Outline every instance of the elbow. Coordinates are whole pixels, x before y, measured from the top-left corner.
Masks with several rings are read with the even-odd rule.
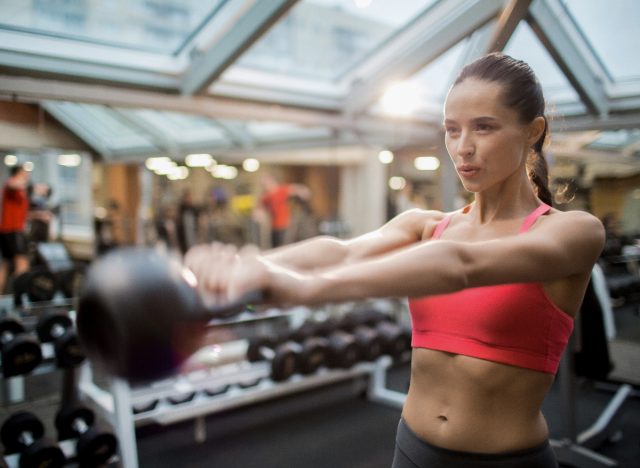
[[[463,243],[457,243],[452,245],[453,252],[450,258],[452,258],[452,269],[451,276],[452,292],[460,291],[469,287],[473,284],[474,263],[471,254]]]

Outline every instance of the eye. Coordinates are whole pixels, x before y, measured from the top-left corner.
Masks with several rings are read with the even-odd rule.
[[[476,130],[482,132],[487,132],[491,130],[492,130],[493,127],[491,125],[484,123],[478,123],[476,126]]]
[[[459,129],[456,127],[449,126],[445,126],[445,131],[448,135],[453,136],[458,134],[459,133]]]

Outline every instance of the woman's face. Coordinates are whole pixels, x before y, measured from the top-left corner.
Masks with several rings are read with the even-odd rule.
[[[468,79],[450,89],[444,109],[445,144],[464,187],[471,192],[479,192],[495,187],[524,168],[531,141],[530,126],[522,124],[516,111],[504,105],[502,97],[503,86],[499,83],[473,79]]]

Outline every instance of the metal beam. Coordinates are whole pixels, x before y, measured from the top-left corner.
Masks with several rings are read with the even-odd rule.
[[[121,109],[117,109],[113,108],[112,111],[116,113],[124,121],[125,121],[133,127],[148,135],[155,145],[155,146],[164,151],[169,155],[175,158],[183,156],[182,151],[178,144],[170,138],[161,130],[149,122],[141,118],[132,115]]]
[[[125,89],[99,85],[72,83],[45,79],[4,76],[0,75],[0,99],[28,102],[38,102],[47,100],[99,104],[127,108],[141,108],[176,111],[218,119],[257,120],[287,122],[302,125],[328,127],[344,131],[357,131],[397,133],[399,127],[418,133],[441,128],[440,115],[429,119],[400,120],[389,117],[361,116],[357,119],[334,112],[328,112],[275,105],[254,103],[206,96],[180,96],[148,91]]]
[[[640,127],[640,112],[636,111],[635,113],[622,114],[616,115],[610,115],[603,117],[588,116],[574,117],[568,117],[564,119],[552,120],[551,125],[552,131],[563,132],[568,132],[594,130],[608,130],[631,129],[635,129]]]
[[[348,114],[356,114],[361,112],[378,98],[389,83],[396,80],[405,78],[415,73],[496,16],[504,3],[500,0],[450,0],[437,3],[394,40],[386,50],[376,51],[374,67],[365,65],[358,72],[361,76],[350,78],[356,83],[345,102],[344,111]]]
[[[113,154],[112,150],[95,138],[95,135],[77,121],[74,116],[65,111],[59,107],[45,102],[41,105],[47,112],[70,131],[85,142],[89,146],[104,158],[110,158]]]
[[[531,28],[556,62],[578,94],[590,113],[601,116],[606,116],[609,110],[604,84],[606,73],[601,69],[581,34],[576,29],[563,7],[553,0],[538,0],[531,6],[528,20]]]
[[[256,1],[227,32],[219,41],[211,45],[208,50],[194,60],[190,69],[183,78],[180,89],[182,94],[191,95],[201,93],[265,32],[293,6],[298,0],[271,0],[267,1]]]
[[[509,0],[498,20],[498,23],[493,33],[486,51],[487,53],[503,51],[505,47],[521,20],[526,18],[532,0]]]
[[[158,90],[177,91],[180,83],[179,79],[168,74],[155,71],[148,71],[103,64],[87,62],[57,57],[50,57],[6,50],[0,50],[0,73],[11,73],[32,74],[36,71],[39,76],[56,77],[64,77],[80,82],[106,82],[134,87]]]

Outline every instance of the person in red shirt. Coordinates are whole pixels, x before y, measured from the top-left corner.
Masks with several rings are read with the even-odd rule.
[[[16,276],[25,272],[29,269],[29,261],[27,255],[27,243],[25,233],[25,228],[29,207],[29,198],[27,192],[27,188],[29,180],[29,172],[22,166],[15,166],[11,169],[10,176],[2,189],[2,206],[0,216],[0,249],[3,259],[0,265],[0,292],[4,292],[11,265],[13,268],[13,272]]]
[[[305,200],[309,199],[310,193],[308,187],[300,184],[281,184],[273,175],[265,174],[262,179],[264,194],[261,200],[262,204],[267,210],[270,216],[271,224],[271,239],[272,247],[277,247],[284,244],[286,231],[290,223],[290,218],[289,198],[292,196],[297,196]]]

